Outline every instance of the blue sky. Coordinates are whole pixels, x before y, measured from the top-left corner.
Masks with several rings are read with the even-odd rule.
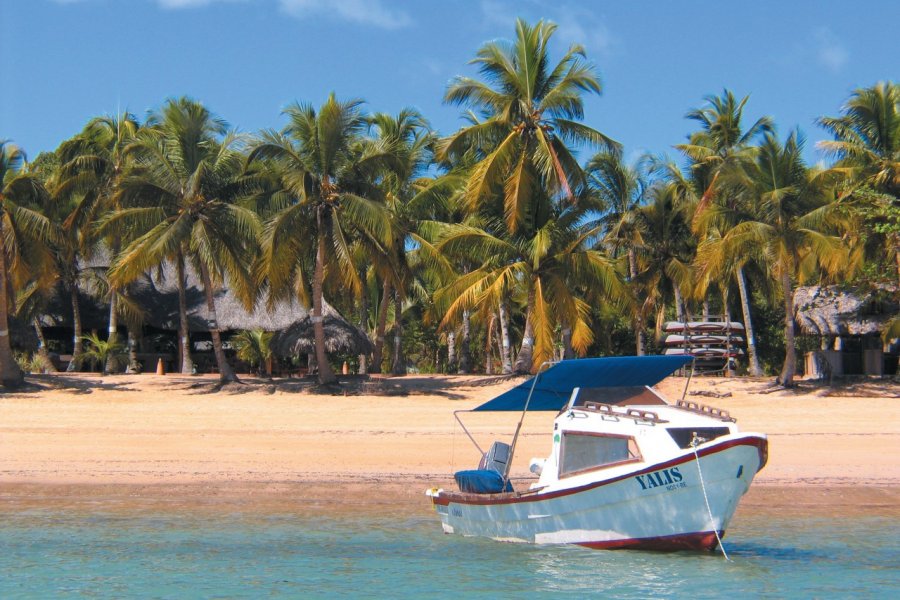
[[[726,87],[741,95],[751,94],[746,116],[772,115],[782,133],[799,126],[808,139],[807,159],[820,160],[813,143],[825,136],[814,124],[815,117],[836,114],[853,89],[887,79],[897,81],[900,64],[900,3],[894,0],[845,2],[786,0],[664,2],[660,1],[478,0],[467,1],[395,0],[0,0],[0,139],[12,139],[32,157],[78,132],[91,117],[127,108],[141,117],[169,97],[187,95],[200,100],[235,127],[246,132],[285,125],[280,110],[296,99],[320,105],[332,89],[340,98],[363,97],[370,111],[396,112],[404,106],[418,107],[442,134],[458,129],[460,109],[441,103],[448,81],[457,74],[476,75],[468,61],[486,40],[512,37],[515,17],[550,19],[558,24],[555,58],[572,42],[581,43],[600,72],[605,92],[587,101],[585,122],[624,143],[628,155],[669,152],[695,128],[683,115]]]

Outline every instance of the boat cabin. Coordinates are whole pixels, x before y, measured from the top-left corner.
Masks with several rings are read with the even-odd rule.
[[[539,474],[539,481],[531,488],[542,488],[553,485],[561,480],[587,475],[591,480],[596,478],[596,470],[632,469],[634,463],[655,463],[690,450],[696,437],[698,445],[737,432],[735,420],[725,411],[691,402],[679,401],[672,406],[655,390],[648,386],[623,386],[591,389],[575,388],[569,401],[554,422],[553,443],[549,457],[543,461],[536,459],[532,461],[532,471]]]

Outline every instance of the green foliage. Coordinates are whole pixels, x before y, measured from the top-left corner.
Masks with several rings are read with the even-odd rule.
[[[125,346],[118,342],[110,342],[101,338],[96,334],[89,334],[81,338],[86,344],[82,359],[95,365],[99,365],[105,375],[108,373],[107,369],[117,371],[121,365],[124,365],[127,354]]]
[[[236,352],[237,358],[247,363],[252,367],[257,367],[261,374],[267,361],[273,357],[273,353],[270,344],[274,333],[260,330],[242,330],[231,337],[230,342],[232,347]]]

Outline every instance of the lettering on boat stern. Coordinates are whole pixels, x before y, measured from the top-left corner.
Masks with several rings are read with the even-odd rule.
[[[647,490],[652,488],[663,487],[668,491],[672,491],[679,488],[686,488],[687,486],[683,480],[683,476],[680,472],[679,467],[676,466],[642,475],[635,476],[635,478],[640,485],[642,491]]]

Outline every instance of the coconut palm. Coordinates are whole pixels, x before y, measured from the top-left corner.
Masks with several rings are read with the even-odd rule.
[[[756,205],[751,213],[755,218],[743,220],[732,227],[722,236],[721,243],[727,256],[750,251],[766,258],[768,271],[780,287],[783,298],[786,355],[778,383],[791,387],[796,370],[793,297],[795,284],[822,273],[833,275],[846,266],[848,253],[840,235],[846,222],[842,220],[838,205],[826,185],[827,179],[806,166],[802,157],[803,140],[796,131],[790,134],[783,144],[772,134],[766,134],[751,173],[751,194]]]
[[[438,153],[440,160],[476,149],[480,157],[467,183],[466,198],[471,209],[490,203],[496,198],[503,199],[496,211],[504,216],[507,229],[513,234],[520,228],[533,231],[541,226],[554,200],[573,200],[584,181],[584,174],[569,145],[585,145],[608,149],[619,148],[618,144],[602,133],[581,123],[584,115],[582,94],[586,92],[600,94],[601,86],[594,67],[585,59],[584,48],[573,44],[558,63],[552,64],[549,54],[549,43],[557,27],[553,23],[541,21],[532,27],[519,18],[516,23],[516,39],[512,42],[492,41],[481,47],[472,63],[478,65],[483,80],[457,76],[446,92],[445,101],[456,105],[467,105],[485,116],[484,120],[475,122],[442,141]]]
[[[822,117],[818,123],[835,136],[833,140],[819,142],[818,147],[839,160],[833,170],[846,176],[849,186],[846,199],[860,218],[859,230],[865,234],[864,247],[869,258],[894,264],[900,280],[900,181],[900,83],[881,82],[871,87],[857,89],[844,106],[842,117]]]
[[[431,224],[437,249],[448,256],[464,256],[480,265],[436,294],[435,303],[446,307],[444,322],[454,321],[465,310],[493,310],[500,298],[506,297],[516,288],[527,294],[524,342],[514,367],[519,372],[531,372],[553,355],[555,333],[558,327],[565,325],[572,329],[572,345],[582,355],[594,338],[589,322],[590,304],[576,292],[581,289],[592,289],[607,299],[624,296],[624,288],[613,263],[602,252],[590,248],[588,242],[599,234],[596,226],[584,226],[586,209],[568,205],[557,209],[533,235],[500,233],[495,235],[492,231],[506,232],[500,223],[489,224],[484,228],[458,224]]]
[[[392,374],[405,374],[406,368],[402,355],[402,304],[414,282],[414,275],[407,257],[407,248],[414,244],[420,244],[421,240],[415,239],[416,226],[419,219],[433,216],[433,210],[428,198],[418,193],[427,184],[427,180],[420,180],[431,163],[431,149],[434,139],[426,119],[417,111],[408,108],[400,111],[396,116],[385,113],[377,113],[371,117],[371,127],[376,139],[391,155],[390,168],[384,169],[379,184],[384,193],[384,201],[389,211],[393,238],[387,253],[370,252],[368,256],[376,262],[380,259],[387,262],[381,270],[386,275],[385,282],[392,285],[394,294],[394,355],[392,361]],[[380,368],[378,339],[384,336],[384,322],[379,318],[379,329],[376,333],[376,348],[373,367]],[[381,308],[387,300],[387,296],[383,296]]]
[[[602,152],[597,154],[588,161],[586,168],[590,188],[600,203],[603,214],[601,218],[605,231],[603,243],[611,250],[611,255],[614,259],[624,253],[628,264],[629,286],[634,297],[638,298],[638,262],[637,249],[643,242],[639,224],[636,218],[640,207],[644,202],[644,193],[647,186],[647,179],[644,160],[633,165],[624,164],[620,152]],[[643,303],[635,301],[633,321],[635,336],[636,355],[644,355],[644,328],[645,316]]]
[[[61,145],[58,152],[62,165],[62,186],[72,192],[80,192],[83,196],[77,212],[72,214],[72,221],[84,220],[85,215],[93,215],[96,220],[102,220],[104,214],[114,215],[122,209],[117,192],[120,180],[125,174],[129,164],[129,155],[126,149],[133,140],[141,126],[131,113],[123,113],[113,116],[103,116],[92,119],[78,135]],[[109,310],[108,339],[111,344],[116,344],[118,327],[120,290],[112,286],[109,291]],[[126,232],[119,227],[106,227],[102,236],[110,255],[114,257],[119,254]],[[105,370],[110,371],[114,370],[115,355],[110,354]]]
[[[656,324],[658,333],[663,324],[665,309],[671,299],[679,321],[687,320],[684,310],[684,292],[690,285],[693,274],[690,265],[694,255],[694,238],[691,233],[687,215],[687,208],[680,200],[677,186],[664,182],[658,182],[647,190],[647,203],[635,209],[634,220],[641,241],[635,246],[638,269],[636,284],[644,298],[644,312],[649,313],[654,307],[657,313]]]
[[[313,240],[315,257],[312,281],[312,320],[314,327],[318,381],[322,384],[333,383],[336,379],[327,359],[323,321],[323,291],[327,269],[342,278],[346,289],[358,296],[362,291],[362,281],[352,261],[351,236],[355,235],[366,240],[375,247],[388,248],[393,241],[388,211],[378,199],[382,193],[372,182],[372,175],[379,173],[391,158],[391,149],[382,143],[366,142],[362,136],[367,126],[359,99],[340,103],[332,93],[318,111],[309,104],[296,103],[285,110],[290,122],[283,132],[265,131],[251,150],[247,163],[257,160],[272,161],[281,174],[281,186],[294,201],[267,222],[263,233],[261,262],[270,284],[272,297],[306,293],[301,253]]]
[[[691,135],[689,143],[675,146],[690,159],[689,174],[686,178],[674,168],[667,169],[682,194],[693,206],[692,228],[701,241],[720,239],[723,233],[746,217],[747,205],[744,192],[746,187],[745,171],[752,164],[757,152],[754,142],[761,136],[774,131],[774,124],[769,116],[760,117],[744,131],[743,114],[749,95],[738,100],[731,91],[726,89],[721,96],[706,96],[706,106],[688,112],[687,118],[698,122],[702,128]],[[706,266],[728,264],[730,268],[715,273],[721,277],[731,273],[737,281],[748,345],[749,371],[754,376],[762,375],[752,320],[745,268],[752,255],[744,252],[728,257],[722,256],[714,261],[710,260],[712,250],[721,251],[725,246],[713,243],[705,249],[707,259]],[[711,203],[717,203],[727,209],[715,212],[719,217],[730,216],[729,220],[708,218],[707,212]],[[707,270],[702,275],[699,290],[704,296],[713,274]]]
[[[9,336],[9,309],[17,291],[23,289],[35,274],[40,274],[51,262],[46,249],[46,243],[51,237],[50,221],[38,211],[46,201],[48,194],[38,179],[23,170],[26,156],[14,143],[0,140],[0,243],[0,384],[6,387],[14,387],[23,383],[23,374],[13,356]]]
[[[151,127],[139,133],[129,147],[136,165],[120,182],[118,195],[125,209],[108,220],[111,226],[121,225],[146,230],[123,249],[110,270],[111,284],[121,286],[166,263],[174,263],[179,291],[183,363],[183,370],[190,365],[184,293],[186,264],[190,264],[199,277],[206,299],[210,320],[208,325],[221,382],[238,381],[225,356],[218,325],[214,295],[216,289],[226,283],[250,310],[255,302],[255,287],[250,273],[259,226],[254,212],[236,203],[249,190],[249,183],[242,177],[243,155],[237,150],[238,139],[201,104],[187,98],[168,100],[160,112],[150,118]]]

